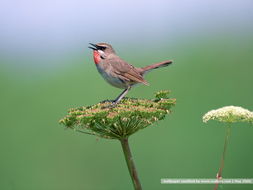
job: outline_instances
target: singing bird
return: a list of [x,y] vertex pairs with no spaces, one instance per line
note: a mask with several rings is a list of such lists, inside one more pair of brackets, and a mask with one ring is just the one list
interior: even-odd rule
[[153,64],[140,68],[135,67],[122,59],[118,56],[113,48],[110,44],[104,43],[98,43],[96,44],[88,43],[92,46],[88,47],[93,50],[93,55],[94,61],[98,71],[107,82],[113,86],[118,88],[125,89],[113,102],[113,104],[117,104],[128,92],[135,84],[141,83],[145,85],[149,85],[147,81],[143,77],[147,72],[158,68],[167,66],[173,62],[168,60]]

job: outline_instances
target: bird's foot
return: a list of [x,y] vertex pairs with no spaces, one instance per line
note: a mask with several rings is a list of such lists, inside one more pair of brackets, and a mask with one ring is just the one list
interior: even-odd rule
[[114,99],[114,101],[108,101],[111,103],[107,105],[102,107],[103,109],[110,108],[108,109],[115,108],[116,107],[118,102],[117,103]]

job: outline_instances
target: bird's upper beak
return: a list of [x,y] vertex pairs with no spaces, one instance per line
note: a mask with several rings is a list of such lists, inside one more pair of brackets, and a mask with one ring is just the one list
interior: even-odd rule
[[[95,44],[89,43],[91,46],[87,47],[94,50],[98,50],[99,48],[100,47]],[[91,47],[92,46],[94,47]]]

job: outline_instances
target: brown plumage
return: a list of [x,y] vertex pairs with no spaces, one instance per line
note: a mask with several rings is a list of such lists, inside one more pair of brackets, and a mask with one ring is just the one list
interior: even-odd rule
[[154,69],[167,66],[173,62],[169,60],[157,63],[140,68],[134,67],[133,65],[129,64],[123,60],[118,56],[117,56],[115,51],[110,44],[104,43],[93,44],[89,44],[93,46],[88,48],[93,49],[93,53],[94,61],[96,65],[98,70],[105,80],[110,84],[118,88],[122,88],[125,89],[116,99],[113,103],[118,103],[127,93],[133,85],[140,83],[147,85],[149,85],[147,81],[143,77],[145,73]]

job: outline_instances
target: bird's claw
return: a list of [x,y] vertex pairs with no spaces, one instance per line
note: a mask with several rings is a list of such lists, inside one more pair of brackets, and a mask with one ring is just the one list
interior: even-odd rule
[[117,106],[117,102],[115,101],[111,101],[111,104],[109,104],[105,106],[101,107],[104,109],[109,108],[109,109],[114,108]]

